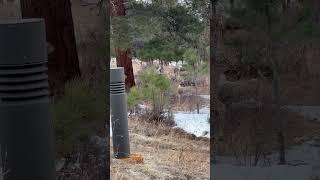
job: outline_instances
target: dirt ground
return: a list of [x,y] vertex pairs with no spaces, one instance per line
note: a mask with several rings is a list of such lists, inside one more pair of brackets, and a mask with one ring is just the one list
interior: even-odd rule
[[120,180],[133,179],[141,180],[154,179],[209,179],[210,169],[209,144],[209,140],[204,138],[194,140],[180,130],[176,130],[169,128],[164,125],[157,125],[134,119],[129,119],[129,126],[131,153],[141,154],[144,158],[144,162],[141,164],[132,164],[124,160],[118,160],[113,158],[111,152],[111,179],[118,179]]

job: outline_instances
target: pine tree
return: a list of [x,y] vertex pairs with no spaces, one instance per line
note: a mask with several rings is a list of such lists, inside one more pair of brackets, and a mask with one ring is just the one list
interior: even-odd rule
[[127,91],[128,90],[135,85],[132,62],[132,56],[131,49],[129,41],[129,28],[127,18],[127,10],[126,6],[128,2],[124,0],[113,0],[111,1],[112,7],[111,5],[112,27],[113,33],[117,37],[117,41],[115,49],[117,65],[119,67],[124,67],[126,77],[125,81]]

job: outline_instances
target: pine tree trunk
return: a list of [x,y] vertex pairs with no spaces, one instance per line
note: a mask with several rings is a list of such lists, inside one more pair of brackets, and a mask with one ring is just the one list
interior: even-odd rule
[[273,112],[275,120],[275,121],[279,123],[278,127],[277,138],[278,136],[279,154],[279,164],[283,165],[284,164],[286,163],[285,156],[285,143],[283,119],[281,119],[279,115],[280,113],[280,77],[277,68],[274,67],[273,74],[273,102],[275,106],[274,113]]
[[230,0],[230,10],[233,11],[234,9],[234,0]]
[[[132,59],[131,49],[116,48],[116,56],[117,66],[120,67],[124,67],[126,77],[125,81],[127,91],[128,90],[132,87],[135,86],[135,81],[133,72]],[[111,1],[112,3],[112,17],[115,17],[126,16],[126,13],[125,0],[113,0]],[[113,28],[114,33],[117,33],[115,28]]]
[[195,93],[195,98],[196,106],[197,114],[200,114],[200,104],[199,100],[198,87],[199,83],[198,85],[198,74],[195,63],[193,66],[193,68],[194,74],[192,80],[191,84],[192,83],[194,83]]
[[320,25],[320,14],[319,12],[320,4],[319,0],[313,0],[313,9],[314,13],[313,11],[314,15],[314,20],[317,25]]
[[57,1],[45,0],[21,0],[21,12],[23,18],[45,18],[47,42],[52,45],[54,49],[52,53],[49,54],[48,59],[48,70],[49,82],[52,95],[56,95],[62,93],[65,82],[81,75],[80,70],[78,57],[75,37],[71,6],[70,0],[61,0]]
[[215,163],[215,154],[218,147],[218,139],[219,123],[221,123],[222,119],[217,108],[218,102],[219,101],[217,97],[217,78],[218,76],[215,65],[217,60],[217,51],[218,45],[217,47],[220,32],[220,28],[218,16],[216,10],[216,8],[218,0],[211,0],[211,8],[210,29],[210,70],[211,68],[210,75],[211,79],[210,86],[210,92],[211,96],[210,101],[210,115],[211,113],[210,120],[210,125],[212,130],[210,132],[210,136],[212,140],[210,144],[210,149],[212,149],[211,153],[210,154],[211,164]]
[[287,11],[288,6],[287,8],[287,0],[282,0],[282,11],[285,15]]
[[197,114],[200,114],[200,105],[198,91],[197,85],[195,85],[196,95],[196,102]]
[[127,90],[134,86],[135,86],[135,82],[134,78],[132,62],[131,51],[130,49],[125,50],[118,48],[116,51],[116,58],[117,66],[120,67],[124,67],[126,77],[125,82],[126,88]]
[[[102,175],[102,179],[110,179],[110,133],[110,129],[109,131],[110,126],[110,122],[109,118],[106,118],[105,117],[105,122],[103,128],[103,132],[104,132],[103,136],[107,142],[105,147],[103,147],[102,152],[101,161],[102,159],[102,165],[100,171]],[[110,40],[110,9],[110,1],[108,0],[101,0],[102,2],[102,15],[104,11],[106,13],[102,16],[104,16],[106,35],[106,39]],[[107,41],[105,53],[106,68],[110,70],[110,41]],[[106,117],[110,116],[110,108],[108,103],[107,102],[106,113]],[[107,73],[105,81],[109,83],[110,76],[109,78],[110,73]],[[110,92],[109,86],[105,86],[106,88],[106,93]],[[110,97],[108,94],[106,100],[108,102],[110,101]]]

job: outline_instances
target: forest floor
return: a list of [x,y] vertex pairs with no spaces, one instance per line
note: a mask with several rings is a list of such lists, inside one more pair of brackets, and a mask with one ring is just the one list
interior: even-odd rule
[[[267,166],[254,166],[246,165],[248,166],[239,165],[237,160],[232,156],[216,156],[217,163],[211,165],[211,171],[215,179],[224,180],[235,179],[235,177],[239,180],[257,180],[255,179],[266,180],[270,179],[275,180],[289,179],[292,180],[312,180],[320,177],[320,113],[320,106],[285,106],[294,113],[297,113],[301,116],[295,120],[301,121],[294,123],[297,127],[291,126],[292,131],[298,130],[302,132],[292,132],[290,137],[295,141],[286,150],[286,165],[278,165],[278,153],[275,151],[267,156],[269,162]],[[294,133],[295,138],[292,137]],[[227,173],[231,171],[234,173]],[[292,122],[296,121],[291,119]]]
[[133,164],[125,160],[112,158],[113,154],[111,152],[111,179],[138,179],[136,180],[143,179],[143,180],[152,179],[209,179],[210,169],[210,150],[209,146],[210,142],[208,138],[195,138],[189,135],[180,129],[170,128],[162,124],[153,124],[130,117],[129,122],[130,145],[131,153],[143,155],[144,162],[140,164]]

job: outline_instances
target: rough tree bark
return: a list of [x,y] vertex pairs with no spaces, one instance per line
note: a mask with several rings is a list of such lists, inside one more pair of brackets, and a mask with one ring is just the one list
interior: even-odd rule
[[[277,138],[278,142],[279,162],[278,164],[283,165],[286,163],[285,152],[285,143],[284,124],[284,120],[280,118],[281,105],[280,104],[280,65],[279,58],[277,61],[272,55],[272,50],[274,49],[272,46],[272,41],[268,42],[268,48],[269,54],[267,57],[272,64],[273,74],[272,86],[273,90],[273,95],[272,99],[273,103],[275,106],[273,110],[273,118],[275,122],[278,122]],[[267,32],[270,37],[271,33],[271,11],[270,13],[271,7],[270,8],[271,2],[268,4],[266,4],[265,9],[265,15],[267,19]],[[285,7],[283,13],[283,15],[287,15],[287,7]]]
[[230,0],[230,10],[233,11],[234,9],[234,0]]
[[[102,178],[105,179],[110,179],[110,133],[109,135],[110,122],[109,118],[106,118],[103,130],[104,133],[103,136],[107,142],[105,147],[102,148],[102,158],[101,156],[102,162],[103,162],[100,170],[102,174]],[[110,12],[111,8],[110,7],[110,0],[99,0],[101,6],[100,10],[103,17],[103,12],[105,12],[104,16],[106,35],[106,39],[109,40],[110,38],[110,17],[111,13]],[[105,53],[106,69],[110,70],[110,41],[107,41]],[[109,103],[107,103],[106,112],[106,117],[109,117],[110,113],[110,110]],[[105,81],[109,83],[109,82],[110,76],[109,78],[110,73],[107,73]],[[106,88],[106,92],[109,94],[110,91],[109,86],[105,86]],[[110,96],[108,94],[107,96],[107,102],[111,101],[110,100]]]
[[273,103],[275,104],[274,115],[275,120],[279,123],[278,131],[277,133],[279,149],[279,164],[283,165],[286,163],[285,152],[285,146],[284,127],[284,123],[280,116],[279,118],[280,112],[280,107],[281,109],[280,100],[280,78],[279,74],[277,70],[274,70],[273,73],[274,74],[273,81]]
[[282,0],[282,9],[283,13],[286,13],[287,11],[288,6],[287,1],[288,0]]
[[320,13],[319,12],[320,4],[319,0],[313,0],[313,9],[314,13],[313,11],[314,15],[314,20],[316,24],[320,24]]
[[215,163],[215,155],[217,148],[218,143],[218,139],[219,133],[218,135],[219,128],[222,118],[218,107],[219,101],[217,97],[217,93],[218,75],[216,66],[217,56],[218,41],[219,35],[219,22],[220,24],[219,19],[216,11],[216,7],[218,2],[218,0],[211,0],[211,4],[210,29],[210,81],[210,91],[211,96],[210,101],[210,114],[212,114],[210,117],[210,124],[212,131],[210,131],[210,136],[212,139],[210,146],[211,144],[211,149],[212,149],[210,157],[211,161],[211,164]]
[[57,95],[63,92],[63,88],[65,82],[81,75],[80,70],[75,37],[74,32],[74,28],[71,8],[71,4],[70,0],[61,0],[57,1],[47,0],[21,0],[21,12],[23,18],[45,18],[47,42],[52,45],[54,49],[53,52],[48,55],[48,70],[49,82],[52,95]]
[[[125,82],[127,91],[128,90],[132,87],[135,86],[135,81],[133,72],[132,59],[131,49],[127,48],[126,49],[120,48],[116,48],[116,58],[117,66],[120,67],[124,67],[126,77]],[[111,0],[112,5],[112,9],[111,13],[112,17],[117,17],[126,16],[126,11],[125,0]],[[117,33],[117,31],[114,27],[112,32]]]

